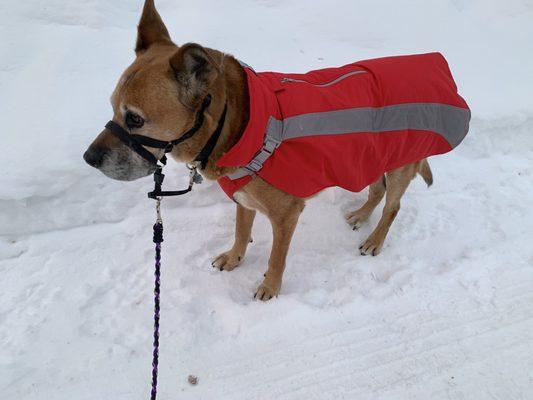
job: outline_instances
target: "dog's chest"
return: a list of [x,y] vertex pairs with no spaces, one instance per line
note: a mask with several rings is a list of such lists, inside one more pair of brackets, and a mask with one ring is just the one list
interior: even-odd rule
[[248,209],[261,211],[263,209],[262,208],[258,202],[253,199],[250,195],[246,193],[242,190],[238,190],[240,191],[235,192],[233,197],[236,202],[240,205]]

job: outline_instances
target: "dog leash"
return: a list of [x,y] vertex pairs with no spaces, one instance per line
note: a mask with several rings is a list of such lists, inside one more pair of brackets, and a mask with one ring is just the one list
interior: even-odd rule
[[161,262],[161,244],[163,241],[163,222],[161,214],[161,201],[164,196],[176,196],[185,194],[191,191],[195,183],[201,184],[203,179],[198,172],[196,166],[188,166],[190,171],[189,176],[189,185],[187,189],[176,191],[162,191],[162,184],[165,176],[162,172],[162,167],[158,165],[154,174],[154,190],[148,193],[148,197],[156,200],[156,221],[153,227],[153,241],[155,244],[155,265],[154,276],[155,280],[154,287],[154,321],[153,342],[152,365],[151,400],[156,400],[157,394],[158,371],[159,357],[159,331],[160,309]]
[[156,206],[157,218],[153,228],[153,241],[155,244],[155,270],[154,274],[155,278],[154,293],[154,321],[153,344],[152,375],[151,400],[156,400],[157,392],[158,365],[159,359],[159,330],[160,308],[160,293],[161,261],[161,244],[163,241],[163,224],[160,209],[161,198],[157,197],[156,200]]
[[[192,137],[200,130],[204,123],[205,113],[212,101],[212,97],[209,93],[202,101],[198,110],[195,115],[193,126],[178,138],[171,141],[163,141],[146,136],[134,134],[112,120],[107,123],[105,127],[125,145],[149,162],[155,166],[154,179],[154,190],[148,193],[149,198],[156,200],[156,221],[153,227],[153,241],[155,245],[155,269],[154,274],[155,278],[154,293],[154,322],[151,400],[156,400],[159,356],[159,335],[160,301],[161,257],[161,244],[163,240],[163,223],[161,215],[161,201],[163,197],[183,195],[191,191],[195,183],[200,184],[203,179],[197,169],[205,169],[210,156],[214,150],[224,128],[227,111],[227,103],[225,103],[216,128],[195,158],[192,165],[186,165],[189,169],[189,185],[187,189],[175,191],[163,191],[162,186],[164,178],[162,171],[163,166],[159,162],[166,166],[167,159],[166,154],[172,151],[175,146]],[[144,147],[145,146],[164,150],[163,156],[159,159]]]

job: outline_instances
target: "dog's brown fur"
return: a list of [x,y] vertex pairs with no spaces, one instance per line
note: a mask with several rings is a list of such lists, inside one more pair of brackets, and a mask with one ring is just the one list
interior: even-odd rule
[[[126,110],[134,111],[146,121],[142,128],[135,129],[135,133],[163,140],[172,140],[192,126],[195,114],[203,98],[209,93],[213,99],[201,129],[190,139],[175,147],[171,154],[174,159],[183,162],[192,162],[213,132],[225,104],[228,108],[226,122],[220,138],[202,174],[209,179],[216,179],[234,171],[234,168],[220,168],[215,165],[216,161],[238,141],[244,130],[249,117],[247,84],[244,70],[232,56],[194,44],[189,44],[179,47],[172,42],[165,26],[155,8],[153,0],[146,0],[138,29],[135,61],[123,74],[111,98],[114,113],[113,120],[123,126]],[[293,233],[306,200],[287,194],[256,177],[236,193],[237,207],[235,240],[231,249],[215,258],[212,265],[220,270],[231,271],[242,262],[251,239],[251,232],[256,210],[266,215],[272,224],[273,242],[265,278],[256,291],[255,298],[267,300],[279,294],[287,255]],[[429,186],[432,182],[431,171],[426,159],[388,172],[371,185],[367,202],[359,209],[346,215],[347,221],[356,229],[367,220],[385,195],[386,200],[382,216],[376,228],[360,247],[361,254],[377,255],[381,249],[389,229],[400,208],[400,200],[412,179],[419,173]],[[105,129],[90,146],[90,150],[106,151],[107,156],[101,170],[115,179],[133,179],[150,174],[154,170]],[[163,151],[149,148],[156,157],[162,157]]]

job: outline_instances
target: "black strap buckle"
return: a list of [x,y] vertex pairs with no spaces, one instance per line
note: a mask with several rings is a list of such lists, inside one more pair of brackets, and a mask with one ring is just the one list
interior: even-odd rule
[[162,172],[162,167],[158,165],[157,164],[156,170],[153,175],[154,183],[154,190],[148,193],[148,197],[157,200],[160,195],[162,192],[162,184],[164,180],[165,175]]
[[177,196],[185,194],[191,191],[194,183],[201,183],[201,176],[194,170],[198,177],[190,178],[189,185],[187,189],[180,190],[176,191],[162,191],[162,185],[165,176],[162,172],[162,166],[157,165],[156,170],[154,173],[154,190],[146,194],[151,199],[159,200],[163,197],[170,196]]

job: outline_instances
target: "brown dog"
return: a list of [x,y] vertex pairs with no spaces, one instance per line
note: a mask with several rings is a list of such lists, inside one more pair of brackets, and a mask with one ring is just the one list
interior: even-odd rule
[[[175,160],[187,163],[193,162],[216,128],[219,117],[227,103],[227,116],[220,136],[202,172],[207,179],[216,179],[235,172],[235,168],[217,167],[215,163],[226,152],[236,144],[245,129],[249,115],[248,91],[245,72],[237,60],[230,55],[195,44],[187,44],[179,47],[171,41],[168,31],[155,8],[153,0],[146,0],[138,29],[135,61],[126,69],[112,95],[113,121],[133,133],[164,141],[171,141],[194,125],[195,117],[203,99],[209,92],[213,100],[205,115],[202,126],[194,136],[175,147],[170,154]],[[242,262],[251,237],[251,231],[256,211],[263,213],[271,221],[273,232],[273,243],[265,278],[253,296],[264,301],[278,295],[290,242],[300,214],[305,207],[305,200],[288,194],[256,177],[234,195],[237,204],[235,241],[232,248],[214,259],[213,266],[222,270],[231,271]],[[367,202],[359,209],[346,215],[347,221],[356,229],[368,219],[386,193],[386,201],[382,216],[376,228],[360,247],[361,254],[379,254],[389,229],[400,208],[400,199],[411,181],[419,172],[429,186],[432,182],[431,171],[426,159],[388,172],[371,185]],[[132,180],[154,173],[154,165],[126,146],[106,128],[93,142],[84,155],[85,160],[111,178],[122,180]],[[164,155],[164,150],[146,147],[158,159]]]

